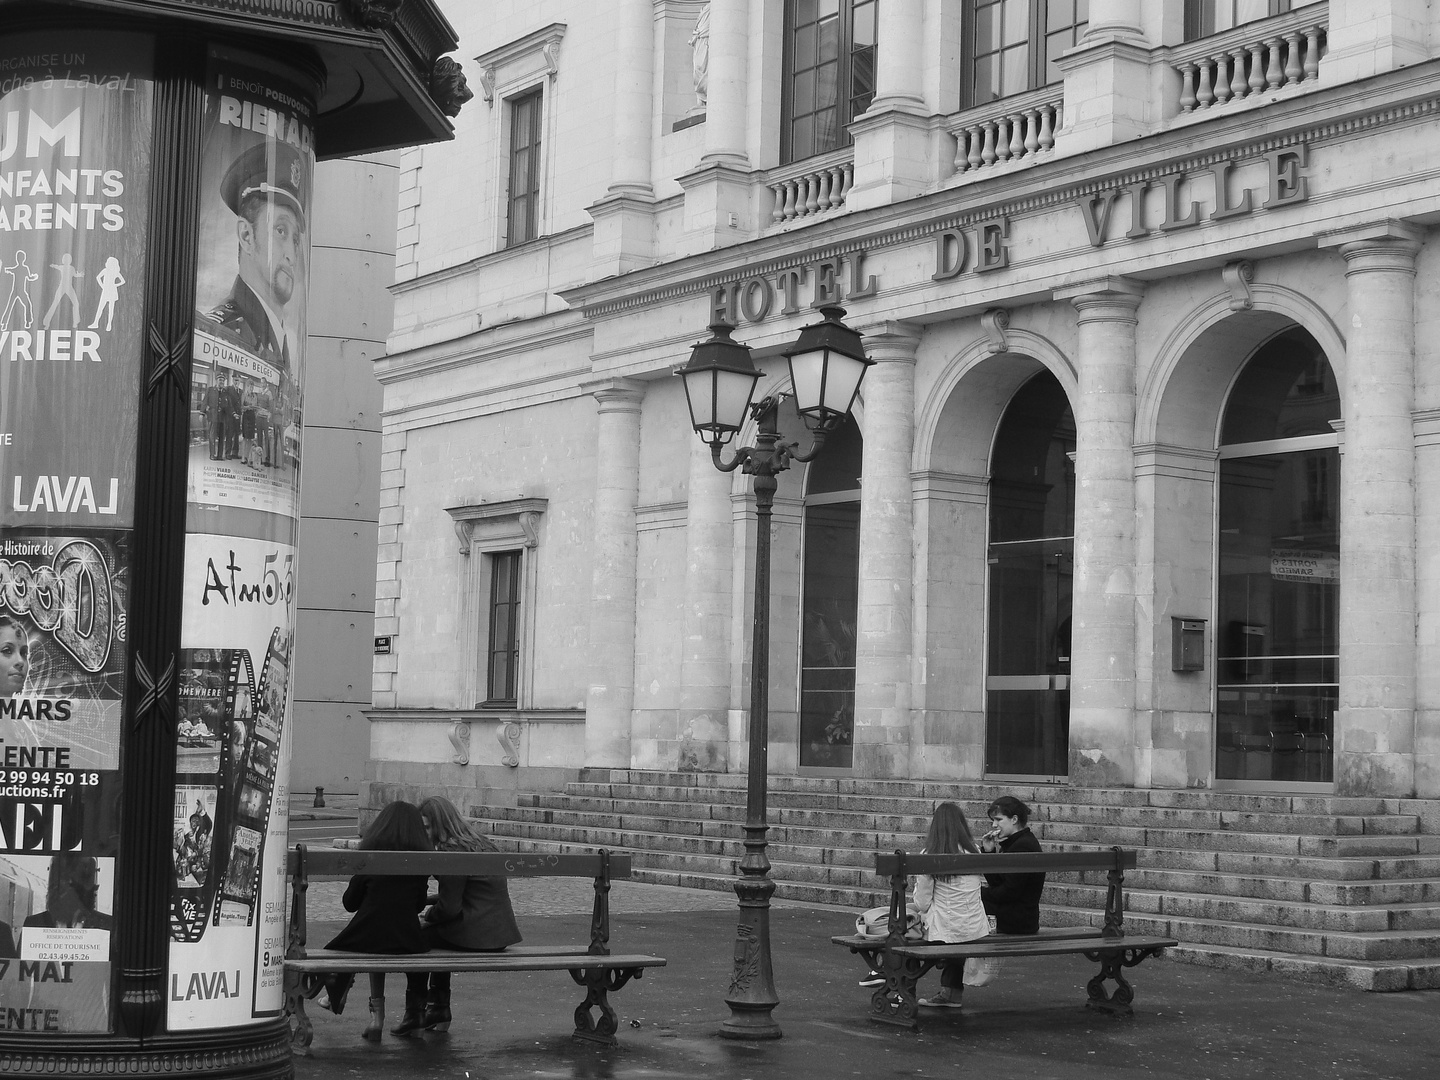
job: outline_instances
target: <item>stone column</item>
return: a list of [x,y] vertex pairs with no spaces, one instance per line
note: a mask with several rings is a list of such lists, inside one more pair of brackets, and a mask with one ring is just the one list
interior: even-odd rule
[[1136,327],[1143,286],[1122,278],[1109,278],[1056,292],[1056,299],[1069,298],[1078,312],[1078,396],[1074,410],[1077,433],[1071,701],[1069,725],[1069,775],[1071,783],[1084,786],[1132,786],[1135,778],[1134,720],[1136,663],[1135,557],[1136,549],[1134,454]]
[[1065,123],[1056,134],[1056,148],[1076,152],[1110,145],[1151,134],[1154,119],[1149,113],[1155,96],[1151,83],[1150,51],[1141,24],[1140,0],[1092,0],[1087,33],[1074,51],[1056,61],[1063,74]]
[[684,234],[676,240],[678,255],[696,254],[750,240],[759,230],[752,196],[747,146],[749,82],[749,0],[711,0],[707,103],[705,125],[705,151],[697,168],[676,178],[685,193]]
[[865,350],[874,363],[863,382],[864,426],[859,549],[854,767],[857,775],[884,778],[903,778],[909,775],[912,680],[913,500],[911,473],[914,427],[914,373],[919,330],[905,323],[887,322],[865,332]]
[[1326,237],[1323,245],[1337,247],[1345,262],[1349,312],[1344,381],[1344,437],[1340,493],[1341,548],[1339,706],[1335,720],[1335,784],[1338,795],[1403,796],[1413,794],[1416,684],[1415,452],[1413,430],[1415,337],[1414,283],[1421,231],[1402,222],[1390,221]]
[[654,205],[651,150],[653,113],[654,18],[652,0],[618,0],[614,17],[616,33],[613,101],[615,110],[611,156],[611,181],[606,196],[587,209],[596,224],[592,240],[597,276],[614,276],[652,263]]
[[723,772],[728,766],[728,726],[731,674],[730,661],[733,590],[734,523],[731,508],[732,475],[715,469],[708,445],[692,437],[689,473],[679,728],[680,754],[678,768]]
[[633,380],[614,378],[586,386],[598,403],[596,450],[597,466],[592,543],[593,577],[589,634],[590,682],[586,702],[586,766],[628,768],[631,764],[631,726],[634,692],[637,533],[636,528],[640,439],[640,417],[644,386]]
[[925,99],[925,0],[882,0],[876,46],[876,94],[868,110],[850,126],[855,140],[854,183],[846,198],[847,207],[858,210],[887,204],[917,196],[937,180],[936,165],[945,156],[937,152],[939,135],[931,129]]
[[701,161],[748,169],[747,132],[749,0],[711,0],[709,56],[705,133],[705,153]]

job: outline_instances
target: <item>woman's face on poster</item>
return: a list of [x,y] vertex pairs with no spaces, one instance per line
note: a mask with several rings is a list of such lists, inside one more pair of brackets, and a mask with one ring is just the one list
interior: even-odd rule
[[0,697],[13,697],[23,690],[28,673],[29,661],[29,645],[28,636],[23,630],[12,625],[0,626]]

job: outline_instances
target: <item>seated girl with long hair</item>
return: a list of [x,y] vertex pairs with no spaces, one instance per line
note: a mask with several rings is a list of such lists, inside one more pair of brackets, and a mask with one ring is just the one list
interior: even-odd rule
[[[914,896],[916,909],[923,914],[926,941],[958,943],[986,936],[990,930],[981,897],[982,876],[978,874],[917,875]],[[943,802],[935,808],[926,838],[925,852],[931,854],[978,853],[978,847],[961,806],[953,802]],[[961,1008],[964,988],[964,961],[946,961],[941,966],[941,987],[932,997],[919,1000],[918,1005],[929,1007]]]
[[[341,900],[346,910],[355,913],[347,926],[324,947],[328,949],[388,954],[427,952],[430,947],[421,931],[419,913],[426,905],[428,876],[373,876],[360,874],[352,877]],[[399,800],[384,807],[361,837],[360,850],[389,851],[428,851],[433,849],[419,807]],[[369,1021],[361,1036],[370,1041],[379,1041],[384,1023],[384,972],[370,972]],[[329,997],[325,1007],[336,1014],[342,1013],[354,974],[331,974],[323,981]]]

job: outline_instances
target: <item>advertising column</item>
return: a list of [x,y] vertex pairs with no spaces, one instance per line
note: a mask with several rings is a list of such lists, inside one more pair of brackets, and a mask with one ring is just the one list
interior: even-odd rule
[[288,792],[290,671],[293,636],[313,152],[313,96],[282,69],[254,56],[215,48],[210,57],[201,179],[198,267],[192,357],[192,387],[173,833],[174,868],[166,1018],[170,1031],[243,1026],[282,1013],[285,939],[284,871]]
[[149,40],[127,34],[76,33],[10,35],[0,53],[0,1031],[88,1033],[111,1031],[111,941],[119,832],[121,716],[127,666],[127,619],[146,262],[153,91]]

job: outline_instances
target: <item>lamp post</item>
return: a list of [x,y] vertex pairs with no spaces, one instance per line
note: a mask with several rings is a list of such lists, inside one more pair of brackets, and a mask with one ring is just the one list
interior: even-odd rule
[[[785,394],[772,394],[753,404],[751,400],[762,373],[755,367],[748,347],[731,339],[732,325],[712,323],[712,338],[696,345],[687,364],[676,372],[683,378],[694,431],[710,446],[715,467],[725,473],[739,469],[752,476],[757,513],[746,814],[740,874],[735,884],[740,909],[731,986],[726,998],[732,1014],[721,1026],[721,1036],[749,1039],[777,1039],[783,1034],[771,1015],[778,1002],[773,976],[769,928],[770,898],[775,890],[766,849],[767,817],[770,566],[771,522],[778,475],[795,462],[809,462],[822,449],[826,436],[848,417],[866,369],[872,362],[865,355],[859,334],[840,321],[845,312],[837,306],[821,307],[822,321],[803,328],[794,346],[786,352],[797,411],[814,437],[809,451],[798,453],[798,445],[781,440],[777,412]],[[729,463],[722,461],[722,449],[738,432],[749,414],[757,421],[756,445],[737,448]]]

